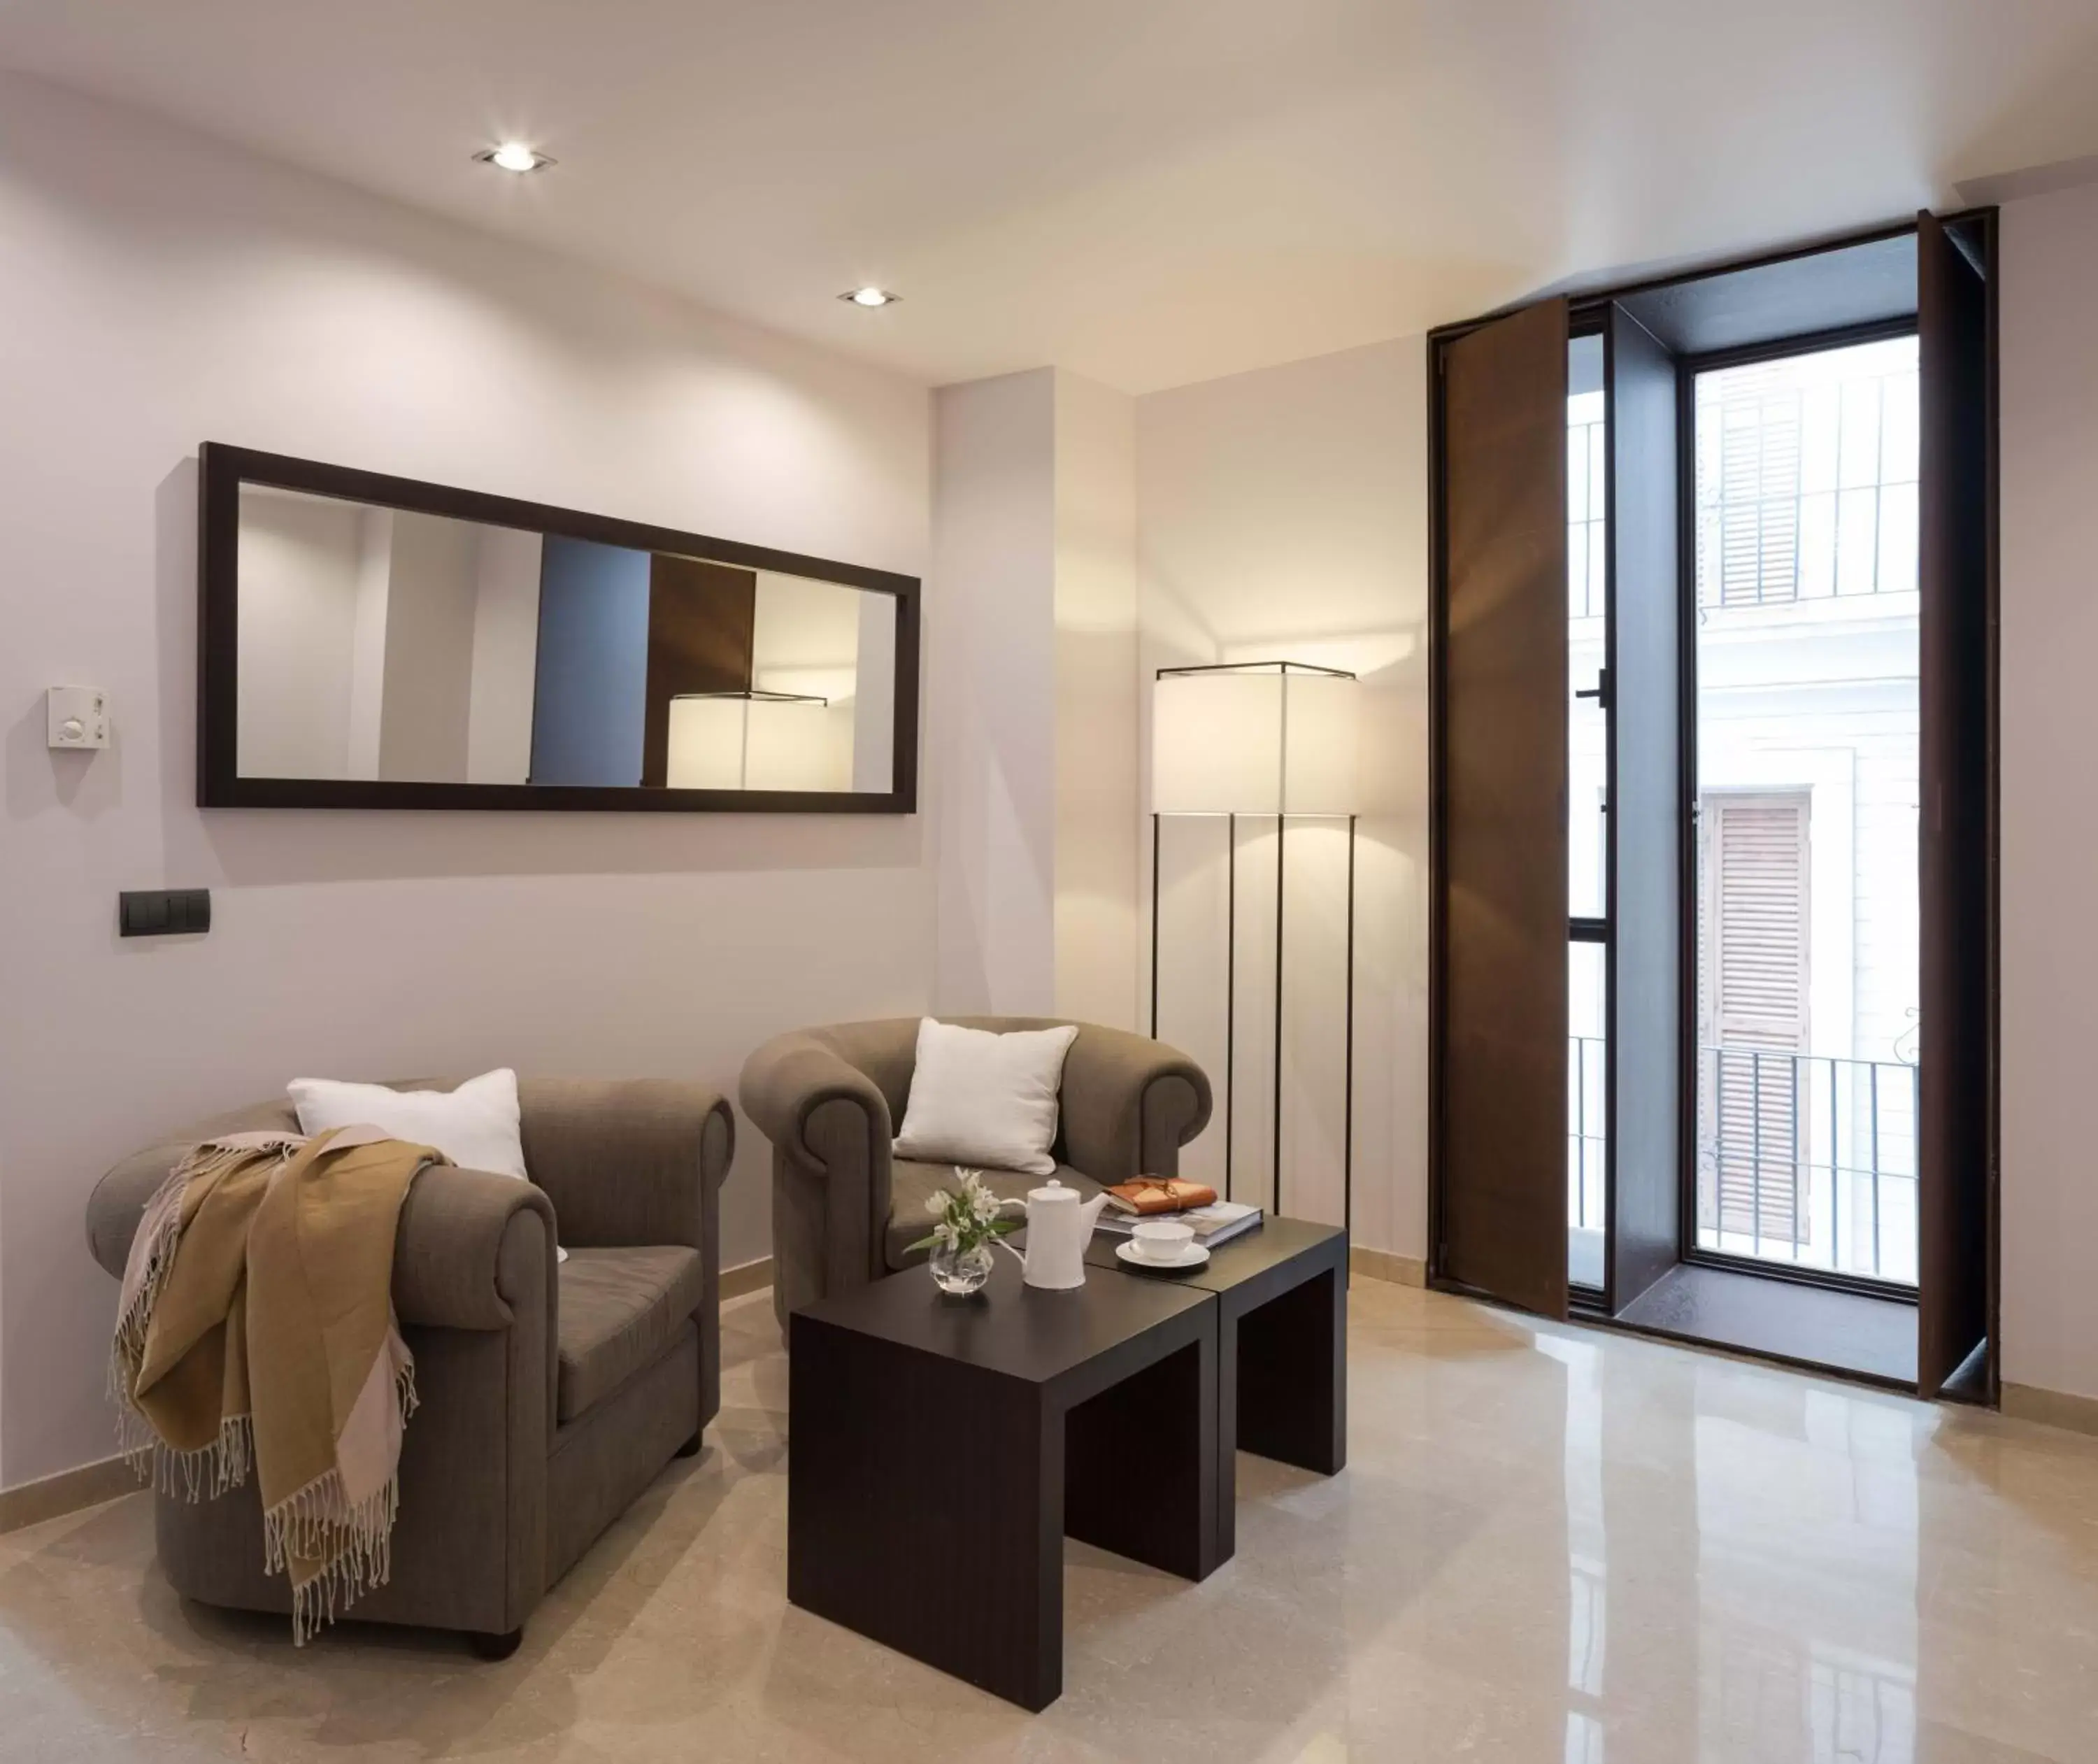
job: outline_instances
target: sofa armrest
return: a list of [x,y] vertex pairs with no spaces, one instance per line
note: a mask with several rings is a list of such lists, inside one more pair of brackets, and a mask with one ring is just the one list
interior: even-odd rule
[[148,1201],[195,1143],[195,1139],[167,1140],[133,1155],[111,1169],[96,1185],[87,1203],[85,1220],[89,1248],[97,1263],[114,1279],[122,1279],[133,1240]]
[[[519,1292],[517,1257],[536,1244],[547,1267],[547,1290],[552,1290],[554,1212],[546,1196],[531,1183],[489,1173],[437,1165],[424,1169],[409,1188],[397,1223],[392,1294],[397,1317],[403,1324],[475,1330],[498,1330],[511,1326]],[[195,1141],[165,1141],[125,1160],[105,1175],[90,1196],[86,1212],[87,1235],[95,1261],[114,1278],[121,1279],[144,1206]]]
[[737,1096],[744,1111],[765,1138],[795,1162],[819,1170],[831,1147],[810,1139],[811,1121],[827,1103],[843,1102],[856,1107],[865,1117],[868,1130],[884,1143],[893,1143],[894,1134],[886,1101],[873,1080],[824,1043],[805,1033],[789,1033],[765,1043],[748,1057],[743,1069]]
[[[396,1236],[392,1293],[397,1315],[402,1324],[487,1332],[511,1327],[520,1297],[535,1290],[555,1292],[555,1212],[544,1193],[531,1183],[486,1172],[438,1165],[425,1169],[411,1185],[402,1206]],[[543,1262],[545,1285],[528,1284],[519,1277],[522,1262]]]
[[726,1099],[704,1085],[659,1080],[602,1081],[531,1079],[520,1084],[521,1133],[527,1169],[552,1200],[564,1245],[613,1247],[680,1244],[718,1256],[712,1221],[734,1152],[735,1120]]
[[[820,1291],[832,1291],[862,1283],[882,1272],[882,1244],[890,1204],[893,1127],[888,1103],[874,1080],[812,1034],[784,1034],[762,1046],[746,1060],[738,1091],[743,1108],[774,1147],[779,1178],[821,1189],[820,1200],[806,1203],[827,1222],[819,1235],[825,1267]],[[775,1257],[779,1253],[779,1209],[799,1209],[804,1203],[779,1192],[775,1181]]]
[[1128,1032],[1088,1025],[1082,1028],[1065,1060],[1061,1091],[1061,1136],[1069,1161],[1081,1172],[1104,1182],[1126,1181],[1140,1174],[1173,1175],[1178,1173],[1179,1147],[1196,1137],[1209,1122],[1212,1104],[1210,1083],[1199,1064],[1169,1045]]

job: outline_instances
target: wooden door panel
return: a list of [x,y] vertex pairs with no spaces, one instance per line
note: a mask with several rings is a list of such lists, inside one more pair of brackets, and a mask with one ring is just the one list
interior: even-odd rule
[[1678,368],[1671,353],[1622,307],[1613,306],[1605,336],[1609,446],[1609,537],[1612,559],[1610,665],[1613,700],[1610,814],[1613,925],[1609,1059],[1613,1099],[1607,1298],[1621,1312],[1678,1262],[1681,1239],[1685,781],[1679,713],[1682,682]]
[[748,691],[751,687],[757,576],[753,571],[664,553],[651,559],[642,784],[660,788],[667,780],[671,699],[680,694]]
[[1436,1135],[1439,1277],[1545,1314],[1564,1315],[1567,1295],[1567,304],[1554,299],[1455,340],[1442,357],[1442,589],[1437,637],[1438,957]]
[[1919,218],[1921,810],[1920,816],[1920,1031],[1919,1040],[1919,1390],[1933,1396],[1990,1332],[1990,1322],[1994,974],[1994,563],[1990,294],[1982,265],[1927,213]]

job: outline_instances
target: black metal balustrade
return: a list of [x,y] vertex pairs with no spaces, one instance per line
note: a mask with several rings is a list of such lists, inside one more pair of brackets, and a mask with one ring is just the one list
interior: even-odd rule
[[1580,1229],[1600,1229],[1604,1223],[1602,1192],[1607,1144],[1603,1091],[1606,1071],[1607,1042],[1600,1037],[1569,1037],[1569,1225]]
[[[1728,1044],[1699,1050],[1696,1144],[1696,1244],[1701,1248],[1914,1284],[1918,1093],[1916,1067],[1907,1063],[1818,1055]],[[1569,1038],[1569,1224],[1574,1228],[1600,1228],[1606,1139],[1602,1099],[1607,1046],[1600,1038]]]

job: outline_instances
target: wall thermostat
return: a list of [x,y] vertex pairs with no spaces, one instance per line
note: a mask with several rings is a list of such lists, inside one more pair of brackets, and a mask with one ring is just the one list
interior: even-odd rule
[[77,687],[53,687],[47,689],[47,746],[54,749],[102,749],[108,746],[108,696],[99,689]]

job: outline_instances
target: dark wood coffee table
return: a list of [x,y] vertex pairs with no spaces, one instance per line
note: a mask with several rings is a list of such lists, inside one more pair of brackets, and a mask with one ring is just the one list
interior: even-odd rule
[[791,1317],[788,1591],[790,1601],[1030,1709],[1042,1709],[1061,1692],[1064,1534],[1192,1580],[1204,1579],[1219,1563],[1219,1463],[1218,1292],[1141,1275],[1097,1275],[1071,1292],[1027,1288],[1013,1258],[1001,1253],[986,1292],[970,1301],[944,1298],[924,1269],[908,1270]]
[[1127,1279],[1211,1292],[1218,1298],[1218,1561],[1235,1553],[1236,1451],[1240,1450],[1330,1476],[1344,1468],[1346,1457],[1346,1336],[1347,1235],[1336,1227],[1277,1217],[1215,1248],[1207,1266],[1183,1275],[1130,1271],[1115,1253],[1119,1238],[1098,1232],[1086,1252],[1090,1266],[1123,1273]]

